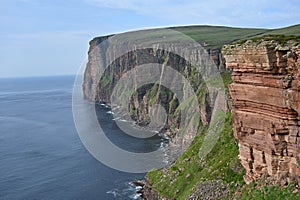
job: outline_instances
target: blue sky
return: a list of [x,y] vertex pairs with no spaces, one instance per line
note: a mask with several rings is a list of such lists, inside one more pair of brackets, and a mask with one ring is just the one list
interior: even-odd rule
[[300,0],[251,0],[247,1],[235,0],[185,0],[122,0],[23,0],[1,0],[0,15],[0,77],[27,76],[39,76],[52,75],[75,74],[87,55],[88,43],[93,37],[102,35],[152,27],[159,27],[179,25],[202,24],[242,27],[255,27],[274,28],[292,25],[300,23]]

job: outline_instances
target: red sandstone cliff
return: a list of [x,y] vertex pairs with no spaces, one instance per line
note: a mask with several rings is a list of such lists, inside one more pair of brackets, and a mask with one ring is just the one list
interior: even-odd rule
[[293,41],[289,41],[285,45],[281,45],[277,42],[271,40],[267,41],[256,41],[254,42],[250,40],[242,44],[225,45],[222,52],[225,58],[227,68],[233,70],[232,78],[233,82],[230,86],[230,92],[235,104],[233,111],[234,132],[235,136],[239,141],[239,154],[241,162],[247,172],[244,178],[247,183],[259,179],[265,174],[272,176],[278,181],[300,181],[300,91],[300,46]]

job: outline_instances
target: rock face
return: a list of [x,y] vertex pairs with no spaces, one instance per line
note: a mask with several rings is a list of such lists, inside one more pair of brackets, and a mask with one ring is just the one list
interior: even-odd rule
[[85,71],[84,75],[83,90],[84,98],[89,100],[91,101],[95,101],[95,96],[98,83],[97,80],[96,82],[98,76],[100,76],[101,72],[101,65],[104,66],[106,65],[106,49],[100,48],[99,45],[102,42],[106,41],[109,37],[110,36],[104,36],[102,37],[96,38],[90,41],[89,44],[90,45],[88,55],[88,62]]
[[[117,83],[124,74],[138,66],[149,63],[157,63],[164,64],[171,67],[182,74],[190,83],[198,97],[200,108],[201,123],[205,125],[209,123],[213,106],[217,97],[218,91],[213,89],[208,90],[198,70],[192,66],[183,58],[169,52],[174,52],[174,47],[170,46],[165,50],[160,49],[160,44],[152,44],[153,48],[137,49],[133,49],[126,54],[116,58],[115,52],[118,50],[109,42],[108,37],[100,37],[93,39],[90,43],[90,47],[88,57],[88,61],[84,76],[83,90],[84,96],[87,100],[110,104],[110,100],[113,89]],[[151,104],[160,104],[164,107],[168,117],[164,129],[171,138],[176,134],[176,130],[181,119],[177,115],[179,103],[175,94],[166,88],[157,84],[145,85],[136,89],[137,92],[131,97],[128,107],[131,117],[140,125],[146,125],[150,122],[149,113]],[[184,55],[188,56],[189,62],[199,62],[208,58],[200,57],[203,55],[200,50],[194,47],[187,47],[180,50]],[[224,60],[219,49],[213,50],[209,50],[207,54],[220,70],[224,68]],[[204,73],[213,74],[217,72],[208,70]],[[109,67],[105,68],[109,63]]]
[[300,46],[293,41],[289,41],[283,45],[278,42],[272,40],[250,41],[250,40],[242,44],[224,45],[222,52],[225,58],[227,68],[233,70],[232,78],[233,82],[229,87],[231,96],[234,101],[233,116],[234,133],[239,142],[239,154],[241,162],[246,170],[246,174],[244,178],[247,183],[262,178],[266,173],[282,183],[292,181],[300,182],[300,92]]
[[[112,88],[117,80],[127,71],[140,64],[155,62],[160,63],[167,62],[166,64],[177,67],[180,71],[185,73],[186,76],[190,76],[191,72],[190,68],[184,59],[173,55],[169,56],[168,52],[159,50],[159,46],[155,44],[153,49],[147,49],[140,51],[131,52],[119,58],[115,58],[115,56],[110,52],[114,50],[108,49],[111,44],[107,41],[110,36],[100,36],[102,37],[97,37],[90,41],[89,46],[90,44],[88,55],[88,62],[85,70],[84,77],[83,88],[84,98],[93,101],[98,101],[109,102],[110,98],[110,91],[103,91],[103,83],[97,81],[102,73],[103,68],[108,64],[109,60],[115,60],[106,70],[107,80],[105,80],[111,84],[105,89]],[[207,52],[211,59],[215,64],[220,72],[225,70],[225,62],[220,49],[207,49]],[[189,55],[189,60],[193,61],[201,59],[201,54],[198,50],[193,51],[189,50],[183,54]],[[207,72],[212,74],[216,72]],[[105,81],[102,77],[102,82]]]

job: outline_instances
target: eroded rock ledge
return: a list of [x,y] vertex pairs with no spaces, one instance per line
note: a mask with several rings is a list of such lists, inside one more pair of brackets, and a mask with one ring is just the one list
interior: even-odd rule
[[261,178],[266,174],[276,178],[277,181],[286,182],[295,181],[300,183],[300,107],[300,45],[293,41],[286,41],[281,45],[279,41],[269,40],[247,41],[242,44],[225,45],[222,52],[225,58],[227,68],[233,70],[232,78],[233,82],[230,86],[230,93],[234,101],[235,105],[233,112],[234,133],[239,142],[239,154],[241,162],[246,170],[246,174],[244,178],[247,183]]

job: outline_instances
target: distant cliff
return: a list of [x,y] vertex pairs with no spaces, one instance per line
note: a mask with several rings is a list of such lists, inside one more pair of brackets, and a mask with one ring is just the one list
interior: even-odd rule
[[[189,81],[198,97],[199,107],[201,117],[200,124],[207,125],[210,120],[213,107],[219,90],[211,88],[209,94],[207,86],[203,80],[199,71],[189,63],[190,62],[201,60],[201,54],[200,49],[187,47],[180,50],[183,54],[188,56],[188,63],[183,57],[176,55],[172,53],[175,47],[170,46],[162,50],[158,44],[152,44],[153,48],[149,48],[133,50],[119,57],[115,57],[114,50],[114,45],[109,43],[108,36],[93,39],[90,43],[90,47],[88,57],[88,62],[85,70],[83,87],[84,97],[89,100],[104,103],[110,105],[111,96],[114,88],[122,76],[127,72],[138,66],[149,63],[158,63],[170,66],[181,74]],[[163,129],[166,135],[171,138],[175,137],[180,122],[179,111],[179,103],[175,94],[167,88],[158,84],[149,84],[135,89],[136,93],[131,98],[128,107],[131,116],[141,127],[150,123],[149,110],[149,106],[159,103],[163,106],[167,114],[167,122]],[[224,70],[224,59],[222,58],[220,49],[208,50],[211,58],[215,63],[219,69]],[[205,73],[213,74],[217,72],[208,70]],[[108,67],[108,59],[113,61]],[[189,138],[189,144],[193,138]],[[189,106],[187,102],[185,106]]]
[[295,37],[277,36],[266,36],[263,38],[253,39],[239,44],[227,45],[223,47],[223,53],[226,60],[227,68],[233,70],[232,78],[234,83],[229,86],[231,95],[234,101],[233,117],[234,133],[235,137],[239,140],[239,156],[242,164],[247,172],[244,178],[247,183],[260,179],[267,173],[277,181],[281,183],[295,181],[300,182],[300,90],[300,52],[299,37]]
[[[107,49],[110,44],[105,45],[104,46],[102,42],[106,41],[111,35],[107,36],[97,37],[90,41],[89,45],[90,45],[88,53],[88,61],[84,75],[84,80],[83,87],[84,97],[89,100],[94,101],[100,101],[109,102],[109,93],[103,94],[98,93],[100,88],[99,84],[102,83],[96,82],[97,78],[100,74],[101,69],[107,65],[106,56],[109,56],[107,50]],[[114,68],[120,68],[120,71],[117,73],[110,72],[111,76],[119,77],[128,70],[138,65],[151,62],[163,62],[167,59],[166,51],[162,51],[157,48],[159,47],[154,47],[154,49],[135,52],[131,52],[127,55],[120,58],[114,58],[113,55],[110,55],[110,59],[116,59],[113,65],[109,66],[110,67],[107,71],[111,70]],[[225,71],[225,61],[221,53],[221,48],[208,48],[207,52],[211,57],[211,58],[217,66],[220,71]],[[169,59],[167,64],[172,64],[172,66],[176,65],[181,71],[184,71],[184,67],[180,67],[185,64],[183,59],[178,57],[174,57]],[[188,52],[195,58],[189,57],[193,60],[198,59],[194,55],[198,52],[194,52]],[[178,58],[182,60],[176,61],[170,59],[178,59]],[[143,60],[143,57],[149,59],[151,60]],[[113,86],[113,82],[111,82],[111,87]]]

